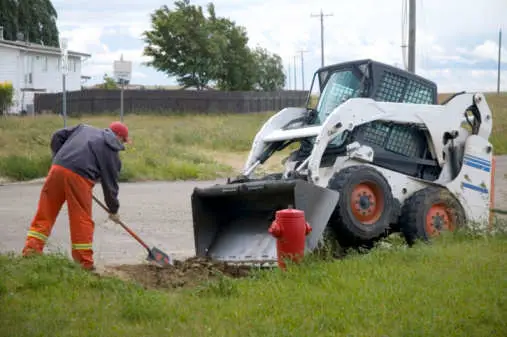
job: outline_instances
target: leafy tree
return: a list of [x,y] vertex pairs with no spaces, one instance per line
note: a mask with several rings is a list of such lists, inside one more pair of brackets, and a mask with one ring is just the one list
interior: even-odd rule
[[59,34],[56,23],[57,17],[57,13],[50,0],[0,0],[0,21],[4,27],[4,38],[7,40],[17,40],[17,33],[23,33],[25,40],[36,43],[57,47],[59,46]]
[[4,39],[9,40],[16,40],[17,22],[17,5],[16,0],[0,0],[0,22],[4,29]]
[[118,86],[115,80],[106,73],[103,77],[104,82],[102,84],[98,85],[98,88],[105,89],[118,89]]
[[269,53],[265,48],[257,47],[254,52],[254,64],[256,68],[255,79],[255,89],[263,91],[273,91],[280,90],[284,87],[286,79],[284,71],[283,62],[280,56],[276,54]]
[[163,6],[151,15],[152,29],[144,32],[144,40],[147,44],[144,49],[144,55],[149,56],[153,59],[146,64],[170,76],[175,76],[179,84],[184,87],[195,86],[199,91],[211,84],[222,90],[274,90],[284,86],[285,78],[281,58],[277,55],[271,55],[264,49],[257,49],[253,52],[248,46],[248,37],[245,28],[226,18],[221,18],[216,15],[213,3],[207,4],[207,17],[201,6],[191,5],[189,0],[177,0],[175,4],[175,10],[170,10],[167,6]]
[[254,58],[248,46],[248,37],[245,28],[237,25],[229,19],[216,17],[213,4],[208,4],[208,12],[210,13],[209,24],[211,35],[210,42],[216,47],[214,48],[217,69],[215,70],[216,76],[217,87],[222,90],[252,90],[254,81]]
[[144,55],[153,57],[152,61],[145,63],[171,76],[177,76],[179,84],[185,87],[195,86],[199,90],[205,88],[212,79],[216,77],[217,66],[214,39],[210,39],[210,31],[201,6],[190,5],[189,0],[175,1],[176,10],[171,10],[165,5],[151,14],[152,30],[144,32],[144,41],[148,44],[144,49]]

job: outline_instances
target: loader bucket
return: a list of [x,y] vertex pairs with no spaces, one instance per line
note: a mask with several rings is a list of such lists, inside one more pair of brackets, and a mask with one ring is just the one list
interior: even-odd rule
[[338,200],[339,193],[301,180],[280,180],[278,181],[258,181],[217,185],[205,188],[195,188],[192,197],[192,207],[196,255],[227,262],[254,263],[276,262],[277,257],[276,246],[276,239],[267,232],[275,217],[275,211],[291,207],[304,211],[306,220],[313,229],[306,239],[306,251],[312,251],[317,247]]

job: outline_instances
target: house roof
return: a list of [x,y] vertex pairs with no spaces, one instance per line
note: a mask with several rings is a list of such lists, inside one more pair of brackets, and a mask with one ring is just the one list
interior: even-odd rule
[[[46,54],[61,55],[61,49],[56,47],[46,46],[40,44],[23,41],[12,41],[3,39],[5,40],[0,40],[0,46],[4,46],[12,48],[19,49],[27,51],[33,51],[42,53]],[[89,54],[68,50],[68,56],[85,57],[91,57],[91,55]]]

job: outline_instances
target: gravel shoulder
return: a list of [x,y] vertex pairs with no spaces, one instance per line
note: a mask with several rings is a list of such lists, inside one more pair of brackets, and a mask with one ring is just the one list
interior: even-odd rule
[[[120,214],[123,220],[151,246],[156,246],[177,259],[184,259],[194,255],[190,196],[195,186],[207,186],[225,181],[221,179],[213,181],[144,182],[140,183],[120,183],[120,197],[121,207]],[[0,185],[0,228],[2,232],[0,239],[0,253],[11,252],[19,253],[22,249],[27,229],[36,209],[42,181],[30,183]],[[93,215],[96,225],[94,248],[96,262],[98,266],[140,263],[146,258],[146,250],[120,227],[107,219],[107,215],[98,205],[94,204]],[[67,209],[64,205],[55,225],[47,246],[48,253],[58,251],[68,254],[70,245]],[[495,192],[495,203],[497,208],[507,208],[507,156],[498,156],[497,160]],[[93,192],[102,200],[102,191],[98,185]]]

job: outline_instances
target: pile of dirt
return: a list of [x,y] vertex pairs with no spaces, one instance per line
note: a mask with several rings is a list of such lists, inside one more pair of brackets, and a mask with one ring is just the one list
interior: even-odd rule
[[175,260],[173,265],[164,267],[157,266],[149,264],[127,265],[121,265],[113,267],[109,267],[105,274],[113,275],[125,279],[133,280],[147,288],[158,289],[170,289],[195,286],[205,281],[223,277],[239,278],[248,276],[252,267],[241,265],[232,265],[201,258],[197,257],[193,257],[183,261]]

